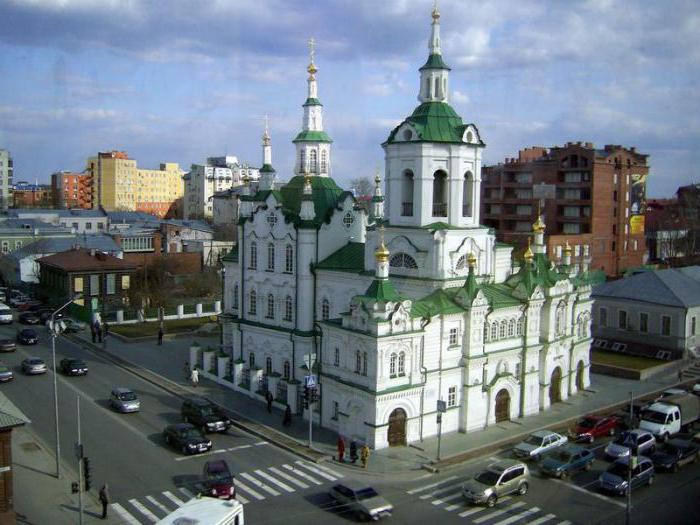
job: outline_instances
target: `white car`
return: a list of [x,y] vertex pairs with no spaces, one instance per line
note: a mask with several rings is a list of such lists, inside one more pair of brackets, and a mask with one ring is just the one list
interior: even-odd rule
[[537,460],[546,452],[567,443],[568,439],[564,436],[557,433],[545,430],[541,430],[533,433],[525,440],[514,447],[514,453],[516,457],[526,459],[532,459]]

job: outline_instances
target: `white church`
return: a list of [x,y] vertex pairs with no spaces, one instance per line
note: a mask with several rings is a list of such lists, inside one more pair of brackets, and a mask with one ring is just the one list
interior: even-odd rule
[[392,131],[382,146],[385,152],[384,189],[378,174],[369,214],[332,179],[332,140],[323,129],[323,107],[318,97],[317,71],[312,50],[301,131],[293,141],[296,147],[295,176],[280,189],[272,163],[270,139],[266,131],[263,142],[263,165],[258,188],[241,196],[237,246],[225,259],[223,347],[232,354],[231,387],[263,402],[268,390],[282,407],[288,404],[294,413],[310,417],[301,400],[305,375],[316,374],[320,388],[320,402],[313,406],[313,418],[323,426],[374,448],[404,445],[438,434],[437,413],[441,413],[441,433],[478,431],[496,423],[533,415],[589,386],[591,294],[587,265],[573,267],[568,250],[558,266],[548,259],[543,239],[546,226],[539,217],[533,225],[532,245],[520,261],[511,261],[511,247],[497,242],[493,231],[479,224],[482,141],[476,125],[464,123],[448,102],[450,68],[444,63],[440,48],[440,13],[434,9],[428,59],[420,69],[419,106]]

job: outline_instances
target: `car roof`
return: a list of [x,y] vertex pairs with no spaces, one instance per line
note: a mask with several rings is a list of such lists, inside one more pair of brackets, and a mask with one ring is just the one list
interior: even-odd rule
[[540,430],[532,433],[531,436],[541,437],[545,437],[550,435],[552,434],[556,434],[555,432],[547,430]]
[[637,436],[646,435],[646,434],[650,434],[649,432],[643,429],[631,429],[624,432],[630,434]]
[[130,389],[125,387],[117,387],[112,389],[112,393],[117,394],[132,393],[134,392]]
[[171,428],[177,430],[184,430],[195,429],[194,425],[192,425],[188,423],[178,423],[170,425],[166,428]]
[[507,469],[517,466],[524,466],[523,462],[511,459],[504,459],[488,465],[488,470],[496,471],[501,472]]
[[30,362],[34,362],[38,361],[43,362],[43,359],[40,358],[35,356],[31,356],[27,358],[26,357],[25,361]]
[[190,398],[186,398],[186,401],[199,406],[205,406],[212,405],[213,403],[203,398],[199,397],[188,397]]
[[212,460],[206,462],[204,468],[209,471],[230,471],[228,466],[225,460]]
[[[619,458],[614,461],[613,464],[617,463],[620,464],[627,465],[629,461],[629,456]],[[648,458],[644,456],[638,456],[637,460],[639,464],[644,463],[652,463],[651,459]]]
[[573,454],[574,453],[578,453],[583,451],[587,451],[589,450],[585,447],[571,443],[568,443],[560,447],[555,448],[554,451],[565,451]]
[[356,491],[368,488],[373,488],[368,484],[357,480],[347,479],[340,483],[335,486],[342,486],[347,488],[353,491]]

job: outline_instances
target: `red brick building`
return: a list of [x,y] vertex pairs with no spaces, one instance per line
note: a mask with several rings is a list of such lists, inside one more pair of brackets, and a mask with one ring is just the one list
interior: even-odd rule
[[24,425],[25,421],[5,412],[0,411],[0,525],[14,525],[16,522],[16,518],[13,501],[14,500],[13,479],[12,442],[12,429]]
[[65,171],[55,173],[51,175],[51,187],[54,206],[61,208],[75,208],[92,209],[93,205],[93,180],[92,175]]
[[17,208],[50,208],[53,203],[53,197],[51,187],[44,185],[31,184],[20,182],[13,187],[12,194],[12,207]]
[[609,275],[617,275],[629,268],[641,266],[645,261],[644,213],[645,209],[646,181],[649,171],[646,155],[637,153],[634,147],[628,149],[618,145],[607,145],[602,149],[596,149],[593,144],[580,142],[552,148],[534,147],[520,151],[517,159],[508,157],[504,163],[482,168],[481,202],[483,223],[494,228],[500,241],[525,247],[540,204],[546,226],[548,252],[559,258],[566,241],[573,247],[572,261],[577,264],[584,255],[592,257],[591,269],[601,269]]

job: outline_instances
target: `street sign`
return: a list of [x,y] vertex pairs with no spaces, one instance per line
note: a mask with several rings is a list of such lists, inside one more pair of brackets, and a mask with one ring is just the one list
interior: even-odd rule
[[445,413],[446,411],[447,405],[446,407],[446,402],[442,400],[438,400],[437,403],[437,411],[441,413]]
[[309,374],[311,375],[306,375],[304,378],[304,384],[306,388],[310,388],[315,387],[317,383],[315,374]]

